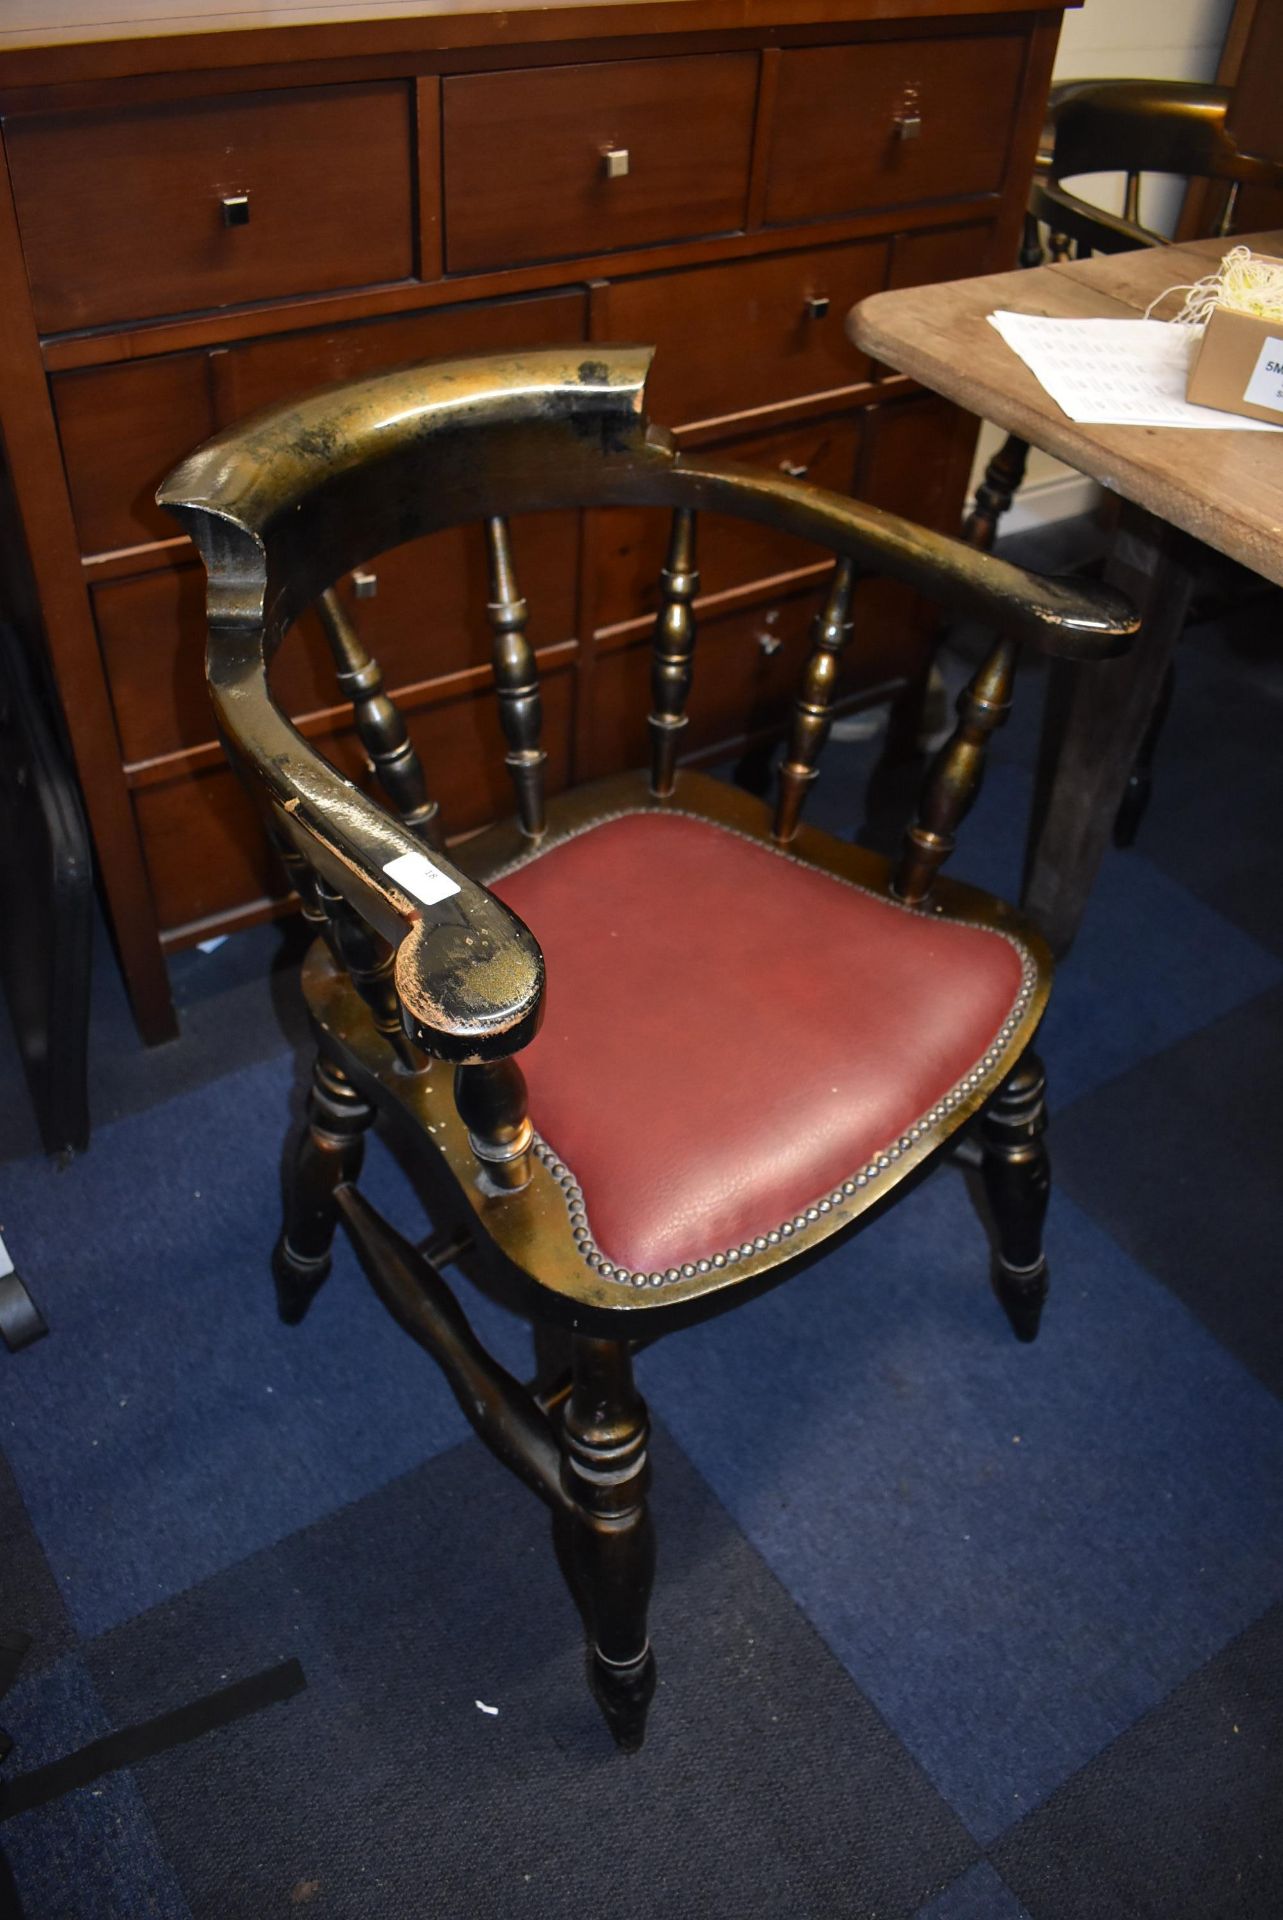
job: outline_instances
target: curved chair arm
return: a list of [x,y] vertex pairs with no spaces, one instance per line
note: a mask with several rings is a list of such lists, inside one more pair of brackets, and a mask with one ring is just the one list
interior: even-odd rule
[[423,1051],[455,1064],[492,1060],[516,1052],[533,1038],[542,1016],[544,961],[535,937],[505,905],[436,852],[429,853],[403,825],[333,768],[278,711],[262,687],[256,634],[234,636],[211,621],[211,688],[221,737],[242,779],[271,812],[274,826],[395,951],[393,979],[406,1032]]
[[677,455],[673,479],[684,483],[681,504],[736,513],[769,522],[900,580],[949,607],[977,617],[1016,640],[1032,644],[1045,654],[1086,661],[1110,658],[1126,652],[1140,622],[1130,602],[1114,588],[1045,578],[888,512],[814,486],[729,461]]
[[230,757],[277,829],[395,951],[394,982],[407,1032],[424,1050],[458,1063],[512,1054],[534,1036],[540,1017],[544,972],[539,945],[514,914],[440,855],[429,856],[415,838],[312,749],[271,700],[266,668],[290,622],[337,577],[377,553],[456,520],[492,514],[497,473],[520,504],[545,505],[545,494],[573,501],[605,458],[628,452],[643,439],[642,393],[650,350],[603,353],[576,346],[524,355],[490,356],[345,383],[290,405],[274,407],[212,438],[170,474],[156,495],[197,543],[208,572],[207,674],[219,731]]

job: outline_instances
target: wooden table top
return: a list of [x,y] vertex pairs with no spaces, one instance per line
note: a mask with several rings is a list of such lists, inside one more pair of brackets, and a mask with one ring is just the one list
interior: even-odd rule
[[[1209,240],[876,294],[854,307],[846,323],[853,342],[872,356],[1066,462],[1111,489],[1274,581],[1283,585],[1283,435],[1253,431],[1085,425],[1070,420],[986,319],[996,309],[1050,317],[1136,317],[1162,292],[1175,284],[1192,282],[1212,270],[1229,244],[1248,244],[1257,252],[1283,257],[1283,230],[1233,240]],[[1166,317],[1180,306],[1176,297],[1158,309]]]

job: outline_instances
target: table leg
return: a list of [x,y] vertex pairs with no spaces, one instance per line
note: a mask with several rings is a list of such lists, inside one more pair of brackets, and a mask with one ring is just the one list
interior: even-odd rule
[[1130,597],[1141,615],[1141,628],[1130,652],[1120,659],[1085,667],[1063,660],[1052,663],[1022,896],[1024,908],[1058,956],[1066,953],[1074,940],[1129,777],[1189,609],[1197,542],[1134,504],[1125,503],[1107,567],[1107,579]]

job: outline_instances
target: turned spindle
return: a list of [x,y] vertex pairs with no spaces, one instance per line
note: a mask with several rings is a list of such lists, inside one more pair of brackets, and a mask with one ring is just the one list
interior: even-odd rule
[[665,565],[661,574],[660,607],[655,626],[651,669],[652,709],[648,722],[652,740],[651,792],[658,798],[667,798],[674,792],[678,743],[688,721],[685,709],[692,678],[696,624],[693,605],[699,589],[699,575],[696,566],[696,525],[693,510],[679,509],[674,513]]
[[456,1108],[467,1129],[470,1144],[492,1184],[510,1191],[525,1187],[532,1177],[531,1148],[534,1130],[528,1116],[526,1083],[520,1068],[512,1058],[464,1065],[456,1069],[454,1087]]
[[351,620],[332,587],[319,597],[316,609],[333,657],[341,693],[352,702],[357,733],[384,790],[403,823],[426,845],[440,850],[443,846],[437,803],[428,797],[423,767],[410,741],[403,717],[385,690],[380,668],[364,646]]
[[325,915],[329,948],[369,1010],[376,1028],[408,1070],[418,1071],[425,1065],[424,1058],[403,1029],[400,1003],[394,983],[395,950],[391,944],[371,928],[345,899],[319,878],[316,884],[317,899]]
[[506,762],[512,777],[522,831],[535,840],[545,831],[545,752],[541,746],[542,711],[535,654],[526,633],[527,606],[517,587],[508,522],[502,517],[493,517],[486,524],[490,598],[486,609],[493,634],[493,665],[499,699],[500,719],[508,746]]
[[795,705],[789,742],[781,769],[772,837],[780,844],[788,843],[796,834],[806,793],[817,774],[819,757],[831,727],[831,703],[835,694],[841,654],[851,633],[851,604],[855,581],[854,564],[845,559],[838,561],[824,605],[813,624],[811,651]]
[[989,737],[1005,721],[1010,710],[1017,648],[1014,640],[1000,639],[957,701],[959,723],[927,775],[914,824],[907,830],[893,885],[897,895],[909,905],[922,905],[928,900],[936,875],[956,845],[957,829],[970,810],[981,788]]

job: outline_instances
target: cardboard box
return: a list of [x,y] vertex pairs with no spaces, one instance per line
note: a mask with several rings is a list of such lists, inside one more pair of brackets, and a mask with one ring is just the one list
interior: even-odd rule
[[1190,372],[1186,398],[1194,403],[1283,425],[1283,319],[1268,322],[1218,305],[1212,314]]

